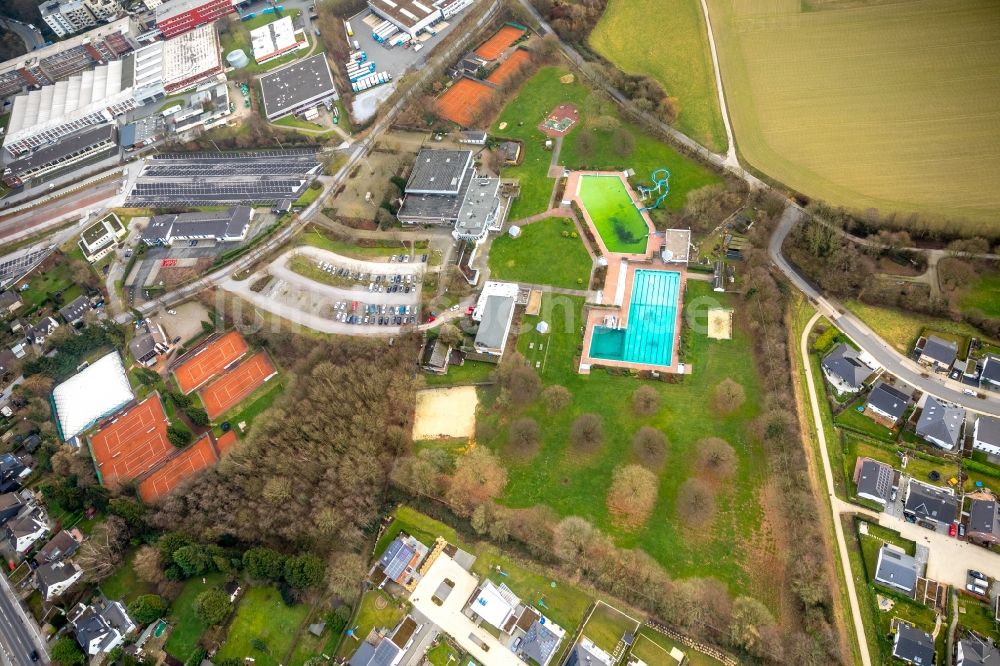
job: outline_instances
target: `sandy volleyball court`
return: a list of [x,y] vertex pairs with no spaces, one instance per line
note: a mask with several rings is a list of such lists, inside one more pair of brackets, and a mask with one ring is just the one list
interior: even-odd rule
[[478,402],[476,388],[471,386],[422,390],[417,392],[417,397],[414,428],[412,436],[414,440],[423,440],[445,438],[472,438],[475,431],[475,415]]

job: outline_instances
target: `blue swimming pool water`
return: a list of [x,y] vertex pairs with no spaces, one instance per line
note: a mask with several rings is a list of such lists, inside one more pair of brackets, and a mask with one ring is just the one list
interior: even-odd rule
[[679,304],[680,274],[674,271],[635,270],[628,319],[624,330],[595,326],[591,341],[590,356],[594,358],[662,366],[673,365],[676,334],[675,329]]

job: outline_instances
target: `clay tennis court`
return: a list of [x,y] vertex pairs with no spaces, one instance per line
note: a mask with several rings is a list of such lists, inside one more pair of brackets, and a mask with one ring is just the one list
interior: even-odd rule
[[194,391],[246,353],[248,349],[247,343],[237,331],[231,331],[216,339],[208,341],[198,348],[186,355],[184,360],[175,368],[174,373],[181,391],[186,394]]
[[220,456],[224,456],[232,447],[237,441],[237,437],[235,431],[231,430],[217,438],[216,443],[216,448]]
[[207,433],[192,445],[181,451],[141,481],[138,486],[139,496],[147,503],[152,503],[170,492],[183,481],[199,471],[212,466],[217,462],[218,458],[210,436]]
[[442,117],[463,127],[470,127],[480,110],[490,99],[493,95],[493,89],[482,83],[466,78],[461,78],[438,98],[437,103],[438,112]]
[[174,450],[166,435],[168,422],[158,395],[154,394],[118,417],[90,438],[90,445],[100,480],[105,487],[113,488],[124,482],[137,478],[167,458]]
[[501,86],[518,73],[522,68],[527,66],[531,59],[530,53],[522,49],[518,49],[487,77],[487,81],[495,84]]
[[504,25],[501,29],[475,50],[475,53],[484,59],[492,61],[499,57],[507,48],[523,36],[526,31],[522,29],[509,25]]
[[259,352],[228,371],[200,392],[207,412],[210,418],[214,419],[220,416],[239,403],[277,372],[265,352]]

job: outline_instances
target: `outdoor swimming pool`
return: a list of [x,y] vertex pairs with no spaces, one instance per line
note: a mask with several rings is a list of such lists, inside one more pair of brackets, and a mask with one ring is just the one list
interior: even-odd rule
[[649,231],[645,220],[635,205],[622,179],[616,175],[596,175],[588,174],[580,177],[579,196],[603,241],[610,252],[621,253],[645,253]]
[[679,272],[639,269],[634,272],[633,283],[627,323],[625,329],[614,329],[603,326],[594,326],[590,348],[591,358],[661,366],[673,365],[681,281]]

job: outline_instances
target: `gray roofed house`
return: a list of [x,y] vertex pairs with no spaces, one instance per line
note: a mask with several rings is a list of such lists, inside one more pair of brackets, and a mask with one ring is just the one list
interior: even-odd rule
[[992,355],[988,355],[983,367],[980,377],[980,382],[985,383],[995,388],[1000,388],[1000,357]]
[[191,240],[214,240],[218,242],[242,241],[246,237],[253,214],[253,209],[248,206],[236,206],[223,211],[197,212],[154,216],[140,235],[141,240],[149,245],[170,245],[176,240],[184,241]]
[[933,396],[928,395],[916,427],[916,434],[928,441],[944,449],[952,450],[960,440],[965,419],[965,410],[961,408],[939,400]]
[[433,342],[429,341],[425,348],[422,362],[422,366],[425,371],[437,374],[446,374],[448,369],[451,351],[451,347],[443,343],[438,337]]
[[568,657],[565,662],[565,666],[611,666],[614,662],[614,658],[604,650],[597,646],[589,639],[582,635],[579,640]]
[[62,530],[49,540],[36,554],[34,558],[37,564],[48,564],[61,561],[73,555],[79,547],[82,540],[82,535],[79,531],[74,529],[76,535],[66,530]]
[[970,504],[969,517],[967,528],[967,539],[984,545],[1000,543],[1000,504],[996,500],[978,499],[972,499]]
[[878,416],[894,424],[904,415],[911,402],[911,397],[905,393],[884,382],[878,382],[869,395],[865,405],[866,409],[872,411]]
[[921,350],[917,361],[923,365],[946,371],[950,369],[957,357],[957,351],[958,347],[956,342],[946,340],[932,335],[927,337]]
[[485,144],[487,137],[487,132],[479,130],[467,130],[460,132],[459,143],[468,144],[481,145]]
[[825,376],[841,393],[856,392],[862,389],[864,385],[864,380],[872,374],[873,369],[860,360],[860,353],[849,345],[841,343],[822,360],[821,367]]
[[11,453],[7,453],[0,456],[0,493],[8,493],[16,490],[21,487],[21,480],[31,473],[31,469],[24,464],[20,458]]
[[973,432],[973,448],[994,455],[1000,455],[1000,419],[988,416],[979,416],[976,421]]
[[49,316],[44,318],[26,330],[24,334],[26,339],[33,344],[41,345],[53,331],[59,327],[58,322],[53,317]]
[[383,638],[376,646],[372,646],[368,643],[362,643],[349,662],[350,666],[392,666],[397,660],[402,650],[391,640],[387,638]]
[[881,462],[866,458],[859,459],[860,467],[856,478],[857,490],[857,496],[886,505],[890,498],[895,476],[895,472],[891,466]]
[[927,632],[917,629],[900,620],[897,624],[892,653],[894,657],[914,666],[929,666],[933,664],[935,653],[933,637]]
[[488,296],[483,311],[482,319],[474,343],[476,350],[485,353],[502,356],[512,321],[515,304],[515,297],[493,294]]
[[970,633],[966,639],[957,642],[955,666],[1000,666],[1000,651],[995,644]]
[[267,119],[271,121],[308,109],[328,100],[335,101],[338,97],[329,65],[325,54],[321,53],[310,57],[299,60],[277,70],[263,75],[260,80],[264,108]]
[[85,296],[81,295],[62,308],[59,309],[59,313],[66,323],[70,325],[74,325],[81,321],[86,313],[91,310],[91,304],[89,299]]
[[472,150],[446,150],[422,149],[418,154],[412,171],[404,190],[408,194],[459,195],[464,176],[472,165]]
[[521,654],[525,657],[529,658],[541,666],[547,666],[552,657],[557,650],[562,638],[550,630],[540,620],[536,620],[525,633],[519,648]]
[[67,619],[72,626],[78,643],[88,655],[93,656],[110,651],[122,644],[127,636],[137,627],[128,615],[124,606],[118,601],[112,601],[102,608],[94,605],[86,606],[80,602],[68,615]]
[[35,571],[35,585],[42,595],[45,601],[50,601],[60,596],[82,577],[83,571],[75,564],[67,562],[56,562],[39,566]]
[[915,591],[918,572],[916,560],[912,557],[891,547],[887,544],[880,547],[874,579],[878,582],[901,591],[912,597]]
[[349,666],[369,666],[376,649],[376,646],[363,640],[349,661]]
[[40,510],[23,514],[7,523],[7,537],[11,548],[18,554],[24,554],[43,536],[48,529],[47,524]]
[[138,335],[129,341],[129,351],[137,362],[148,365],[152,364],[160,354],[166,353],[169,349],[169,343],[163,330],[159,324],[146,323],[145,328],[140,328]]
[[904,506],[904,514],[912,518],[925,520],[947,524],[954,522],[959,514],[959,501],[949,490],[927,485],[911,478],[907,488],[907,494]]
[[0,495],[0,525],[15,517],[25,505],[24,501],[15,492],[8,492]]
[[9,313],[14,311],[21,307],[23,302],[18,292],[12,290],[8,290],[0,293],[0,312]]

